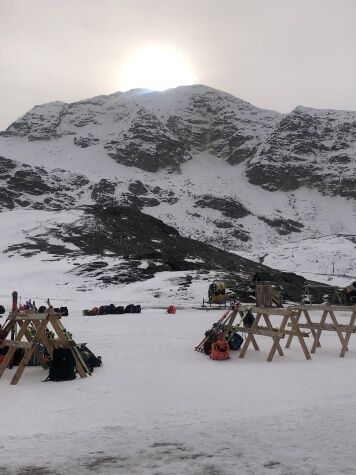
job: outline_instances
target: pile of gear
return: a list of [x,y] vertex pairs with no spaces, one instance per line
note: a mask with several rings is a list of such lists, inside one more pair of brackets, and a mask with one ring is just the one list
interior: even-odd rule
[[212,360],[226,360],[230,358],[230,351],[238,351],[244,341],[242,335],[238,332],[243,328],[251,328],[254,322],[255,318],[250,310],[247,310],[240,323],[227,331],[224,326],[218,323],[214,323],[211,329],[205,332],[205,338],[203,344],[203,350],[206,355],[209,355]]
[[[49,373],[45,381],[64,381],[76,379],[76,364],[71,350],[67,348],[55,348],[49,366]],[[97,356],[88,348],[86,343],[76,345],[76,349],[91,374],[94,370],[94,368],[102,366],[102,360],[101,356]]]
[[123,314],[127,313],[131,314],[136,313],[141,313],[141,306],[139,305],[130,304],[125,307],[123,306],[116,306],[113,304],[108,304],[110,305],[105,305],[97,307],[97,306],[90,309],[86,309],[82,311],[83,316],[91,316],[104,315]]

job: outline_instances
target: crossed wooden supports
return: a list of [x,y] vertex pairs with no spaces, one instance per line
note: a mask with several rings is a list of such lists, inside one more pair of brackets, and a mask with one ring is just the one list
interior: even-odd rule
[[[286,308],[260,307],[249,307],[237,303],[228,310],[218,322],[221,331],[226,332],[235,328],[234,324],[238,313],[242,317],[247,309],[257,315],[250,329],[239,324],[238,331],[247,335],[244,343],[241,348],[239,358],[244,358],[250,345],[257,351],[259,351],[259,347],[256,340],[256,336],[266,336],[272,338],[272,344],[266,361],[271,361],[277,351],[280,356],[284,356],[280,340],[286,336],[288,337],[285,347],[289,348],[294,337],[296,337],[303,352],[306,359],[311,360],[311,353],[315,353],[317,348],[320,347],[320,338],[323,331],[332,331],[336,332],[340,341],[341,347],[340,357],[344,357],[352,334],[356,332],[356,305],[352,306],[320,305],[298,305]],[[339,324],[335,314],[338,312],[348,313],[348,321],[344,324]],[[319,322],[312,322],[309,312],[310,310],[314,311],[322,311]],[[310,333],[313,339],[313,343],[310,352],[304,340]],[[276,316],[280,317],[279,326],[273,327],[269,316]],[[326,320],[329,315],[332,323],[327,323]],[[303,315],[305,319],[305,323],[299,321]]]
[[[248,348],[252,344],[255,350],[260,351],[254,335],[270,336],[273,342],[267,357],[267,361],[271,361],[277,351],[280,356],[285,356],[279,341],[287,335],[290,337],[297,337],[306,359],[312,359],[304,340],[304,338],[309,336],[309,334],[301,331],[297,319],[298,313],[295,311],[288,308],[273,308],[255,307],[250,310],[257,315],[252,326],[248,329],[244,328],[243,330],[247,335],[246,339],[241,349],[239,358],[244,358]],[[281,317],[279,327],[273,327],[270,319],[270,315]],[[286,329],[287,325],[291,327],[291,329]],[[264,320],[265,325],[262,324]]]
[[[311,349],[311,353],[315,353],[317,348],[320,347],[320,338],[323,331],[332,331],[336,332],[340,341],[341,347],[340,357],[344,357],[346,352],[348,349],[348,345],[352,334],[356,332],[356,305],[352,306],[322,305],[302,305],[300,306],[292,307],[298,312],[297,319],[297,323],[300,328],[306,328],[310,330],[314,339],[314,341]],[[348,314],[348,322],[345,324],[340,324],[337,319],[335,313],[342,312]],[[322,311],[319,322],[313,322],[310,317],[309,310],[316,311]],[[289,348],[294,335],[290,335],[286,344],[286,348]],[[300,319],[303,314],[306,323],[300,323]],[[326,323],[326,320],[329,315],[332,323]],[[344,314],[341,318],[345,317]]]
[[[10,365],[16,349],[21,348],[26,349],[12,379],[10,384],[15,385],[19,380],[25,368],[34,354],[44,369],[48,368],[48,362],[39,349],[39,345],[44,346],[51,358],[53,353],[53,349],[57,347],[68,348],[70,349],[74,358],[78,374],[83,378],[90,373],[77,348],[76,344],[65,330],[60,320],[60,317],[51,306],[43,313],[38,313],[37,310],[31,309],[24,311],[15,310],[11,311],[7,320],[4,326],[0,331],[0,348],[8,347],[8,351],[0,365],[0,379],[6,368]],[[52,337],[53,333],[46,332],[47,328],[50,323],[57,337]],[[9,333],[15,335],[15,330],[18,325],[18,332],[14,339],[8,339]]]
[[[297,321],[298,312],[290,309],[257,307],[252,308],[237,303],[228,310],[213,327],[213,331],[217,334],[223,332],[226,334],[233,329],[245,333],[247,336],[240,353],[240,358],[244,358],[249,346],[252,345],[256,351],[260,351],[255,337],[258,335],[272,338],[272,344],[266,361],[272,361],[276,351],[278,352],[280,356],[285,356],[279,341],[287,335],[297,337],[306,358],[311,359],[310,355],[304,340],[309,334],[301,331]],[[256,314],[256,317],[251,327],[247,328],[241,323],[247,309]],[[270,318],[272,314],[280,317],[280,323],[278,328],[273,327]],[[203,351],[204,343],[210,336],[206,336],[195,348],[196,351]],[[236,327],[236,318],[240,314],[241,320]],[[289,322],[291,329],[286,328]]]

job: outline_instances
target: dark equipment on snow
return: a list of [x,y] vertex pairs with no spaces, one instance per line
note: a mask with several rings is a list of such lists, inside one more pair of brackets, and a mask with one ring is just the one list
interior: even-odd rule
[[228,343],[225,338],[224,333],[223,333],[218,336],[216,340],[212,345],[210,354],[210,358],[213,360],[225,360],[230,359],[230,348]]
[[102,360],[101,356],[95,356],[95,355],[88,347],[87,349],[86,343],[82,343],[84,344],[77,345],[78,350],[82,358],[86,364],[90,372],[93,372],[94,368],[102,366]]
[[52,360],[50,364],[49,374],[45,381],[64,381],[76,379],[75,362],[74,358],[70,349],[66,348],[55,348],[53,351],[53,355]]
[[130,304],[125,307],[125,313],[141,313],[141,306],[139,305]]
[[3,315],[5,313],[5,309],[1,304],[0,306],[0,315]]
[[242,320],[244,328],[251,328],[255,320],[255,318],[250,310],[248,310]]
[[228,337],[228,342],[229,346],[232,351],[238,351],[240,348],[243,342],[244,341],[242,337],[238,332],[234,332],[231,337]]
[[355,305],[356,303],[356,281],[354,281],[345,289],[346,297],[346,304]]

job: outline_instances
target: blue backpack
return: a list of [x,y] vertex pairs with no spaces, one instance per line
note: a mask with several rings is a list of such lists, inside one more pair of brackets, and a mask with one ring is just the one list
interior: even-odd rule
[[231,338],[228,342],[229,346],[232,351],[236,351],[239,350],[243,342],[243,338],[242,337],[239,333],[235,332]]

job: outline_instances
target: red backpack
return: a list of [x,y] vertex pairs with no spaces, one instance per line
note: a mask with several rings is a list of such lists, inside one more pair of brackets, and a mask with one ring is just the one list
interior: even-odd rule
[[226,340],[224,335],[222,335],[212,344],[211,349],[210,358],[214,360],[225,360],[230,359],[230,349],[227,341]]
[[171,314],[175,314],[176,312],[176,306],[172,305],[171,305],[167,308],[166,313]]

